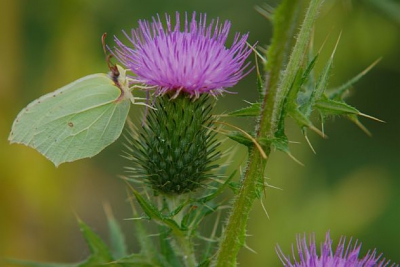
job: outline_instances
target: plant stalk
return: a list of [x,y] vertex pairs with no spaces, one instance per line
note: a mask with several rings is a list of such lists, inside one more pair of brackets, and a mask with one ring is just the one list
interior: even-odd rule
[[[289,91],[296,74],[296,70],[301,63],[310,38],[310,32],[317,14],[318,9],[323,0],[311,0],[302,26],[299,33],[288,63],[282,75],[281,74],[285,64],[285,48],[289,48],[292,43],[292,32],[296,24],[296,11],[300,6],[300,0],[284,0],[275,12],[273,21],[275,30],[271,45],[267,53],[267,57],[268,62],[265,67],[267,78],[264,85],[265,89],[265,94],[262,104],[262,108],[258,123],[256,130],[256,140],[260,140],[267,155],[269,156],[271,149],[271,142],[262,142],[262,140],[272,140],[279,129],[279,124],[283,119],[284,100]],[[254,146],[250,150],[249,158],[246,170],[242,179],[239,192],[234,201],[230,215],[221,240],[214,265],[219,267],[236,266],[236,261],[237,255],[240,249],[245,243],[245,235],[248,217],[254,201],[259,195],[258,193],[264,189],[264,176],[267,160],[262,158],[258,150]]]

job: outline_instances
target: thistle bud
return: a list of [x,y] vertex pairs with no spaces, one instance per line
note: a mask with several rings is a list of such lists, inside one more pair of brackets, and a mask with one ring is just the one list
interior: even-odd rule
[[146,123],[138,137],[134,142],[133,159],[137,166],[137,170],[143,175],[154,190],[163,194],[172,195],[187,193],[203,186],[205,181],[211,176],[210,171],[219,166],[214,162],[221,156],[217,148],[219,143],[215,137],[216,132],[212,131],[213,123],[210,112],[213,105],[206,94],[197,99],[192,98],[186,94],[180,94],[174,98],[167,94],[156,98],[154,109],[149,110]]

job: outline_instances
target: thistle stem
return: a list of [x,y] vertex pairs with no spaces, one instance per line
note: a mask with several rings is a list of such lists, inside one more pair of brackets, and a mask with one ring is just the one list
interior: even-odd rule
[[197,263],[194,251],[193,243],[191,241],[190,237],[181,232],[179,233],[173,233],[174,236],[180,249],[181,255],[182,253],[184,263],[186,267],[196,267]]
[[236,266],[236,256],[241,246],[245,245],[245,233],[247,224],[248,216],[252,207],[253,202],[256,197],[257,188],[263,186],[264,178],[263,178],[265,166],[267,161],[261,157],[261,155],[257,150],[253,149],[253,153],[251,153],[251,159],[250,159],[238,194],[235,200],[232,208],[232,212],[230,216],[220,244],[218,255],[217,254],[216,266]]
[[[305,18],[289,61],[283,75],[280,75],[284,65],[284,48],[289,48],[292,41],[292,31],[296,22],[295,16],[300,4],[300,0],[284,0],[274,15],[274,22],[275,30],[270,49],[268,51],[268,62],[265,67],[266,73],[265,91],[266,93],[263,100],[259,123],[256,130],[256,139],[272,140],[279,129],[279,125],[284,119],[283,115],[284,107],[284,100],[288,93],[292,82],[296,74],[296,69],[302,62],[305,50],[309,41],[311,29],[319,7],[323,0],[311,0]],[[262,191],[264,187],[264,174],[267,161],[263,159],[257,149],[252,148],[250,152],[249,159],[246,170],[242,179],[240,189],[237,196],[234,201],[231,213],[221,240],[219,250],[216,257],[215,266],[225,267],[226,266],[236,266],[236,258],[240,248],[245,244],[245,235],[248,217],[254,201],[258,196],[258,192]],[[266,154],[269,155],[271,150],[271,142],[264,142],[264,149]]]
[[[176,241],[177,245],[174,249],[176,254],[182,256],[184,263],[186,267],[193,267],[197,266],[196,256],[194,250],[193,244],[191,238],[191,231],[183,231],[178,229],[174,229],[171,234]],[[170,196],[166,198],[166,202],[168,206],[169,212],[174,212],[186,199],[188,195],[173,195],[175,196]],[[181,225],[184,213],[181,209],[181,211],[175,214],[173,218],[178,225]]]

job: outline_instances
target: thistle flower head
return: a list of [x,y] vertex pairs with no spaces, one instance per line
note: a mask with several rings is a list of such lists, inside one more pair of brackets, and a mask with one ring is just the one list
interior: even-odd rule
[[160,95],[170,92],[174,94],[185,93],[197,97],[201,94],[206,93],[216,95],[226,92],[225,88],[232,87],[251,70],[249,63],[245,64],[245,61],[253,49],[246,44],[248,34],[243,35],[236,33],[233,43],[230,48],[224,47],[231,25],[229,21],[220,24],[219,19],[207,23],[206,14],[200,14],[198,20],[194,11],[190,21],[186,13],[182,28],[178,11],[174,27],[172,24],[170,15],[166,15],[166,29],[159,16],[153,18],[151,22],[144,20],[139,21],[139,27],[132,30],[130,35],[124,32],[131,44],[126,46],[119,39],[115,38],[117,46],[114,53],[118,60],[133,72],[135,82],[156,88],[156,93]]
[[368,251],[364,257],[360,259],[359,255],[361,247],[361,243],[355,242],[353,246],[351,240],[346,247],[345,242],[345,237],[341,238],[335,252],[332,251],[332,241],[328,232],[326,235],[325,243],[321,244],[320,254],[318,257],[316,243],[314,234],[311,236],[308,244],[305,236],[297,236],[297,248],[299,261],[295,261],[295,252],[292,248],[294,263],[291,262],[290,256],[285,256],[280,247],[277,246],[276,250],[280,259],[285,267],[390,267],[394,267],[399,266],[394,263],[390,265],[390,261],[386,261],[385,258],[381,259],[382,254],[377,255],[376,250]]

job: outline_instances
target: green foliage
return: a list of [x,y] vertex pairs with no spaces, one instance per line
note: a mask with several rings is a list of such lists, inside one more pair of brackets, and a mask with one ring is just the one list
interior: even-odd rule
[[[313,55],[311,48],[311,41],[314,24],[319,9],[323,1],[319,0],[311,0],[307,12],[298,34],[290,56],[286,65],[283,48],[289,47],[292,41],[291,36],[283,33],[289,33],[291,29],[295,28],[296,22],[293,10],[290,9],[296,4],[292,1],[284,1],[273,17],[273,22],[275,29],[281,29],[274,35],[272,43],[267,52],[267,62],[265,66],[266,73],[264,83],[264,93],[260,96],[261,102],[252,104],[246,108],[231,112],[229,115],[237,117],[246,116],[255,116],[259,121],[254,138],[268,155],[272,148],[285,152],[294,160],[301,164],[290,154],[288,138],[285,133],[285,119],[289,116],[298,124],[308,141],[306,129],[310,129],[322,136],[326,135],[314,126],[311,118],[313,111],[318,111],[324,123],[326,116],[345,115],[359,125],[358,118],[359,114],[370,118],[344,102],[342,94],[363,75],[358,75],[343,86],[336,90],[327,91],[328,83],[333,64],[334,51],[315,81],[314,67],[320,55]],[[238,194],[233,205],[232,212],[221,241],[220,248],[216,261],[216,266],[236,266],[236,261],[235,257],[240,247],[244,245],[247,216],[254,199],[260,196],[264,185],[263,181],[265,164],[256,149],[250,149],[249,160]],[[231,132],[227,135],[232,139],[251,148],[255,146],[255,142],[251,140],[250,135],[236,132]],[[293,19],[289,21],[285,15],[289,15]]]
[[242,132],[235,131],[231,131],[227,133],[227,136],[231,139],[239,143],[240,144],[244,145],[247,147],[252,147],[254,144],[252,140],[247,136],[242,133]]
[[[323,1],[317,0],[311,0],[306,14],[286,66],[285,63],[285,48],[290,47],[292,39],[290,33],[296,22],[292,8],[296,5],[293,1],[284,1],[273,16],[273,23],[275,30],[272,43],[267,52],[267,62],[264,67],[266,71],[264,82],[265,90],[261,92],[260,102],[252,103],[247,107],[229,113],[228,115],[236,117],[255,117],[259,120],[255,135],[241,133],[236,131],[228,132],[228,137],[250,148],[249,153],[249,161],[237,197],[234,202],[231,215],[223,235],[216,261],[216,266],[236,266],[236,258],[232,256],[237,254],[240,247],[244,246],[247,215],[254,199],[260,197],[264,184],[264,174],[265,164],[254,148],[257,142],[268,155],[272,148],[284,152],[296,162],[302,164],[289,153],[289,141],[285,133],[285,120],[289,116],[298,124],[308,143],[307,128],[324,137],[324,133],[315,127],[311,119],[313,111],[318,111],[323,123],[327,116],[346,116],[368,133],[366,129],[358,122],[358,115],[376,119],[372,117],[361,113],[356,109],[344,102],[344,95],[350,87],[364,75],[372,66],[337,89],[329,90],[327,88],[336,47],[315,82],[316,72],[313,70],[320,54],[313,55],[311,40],[315,20]],[[285,15],[289,15],[293,19],[288,21]],[[258,81],[262,77],[258,75]],[[255,141],[249,137],[254,137]]]
[[[198,228],[200,224],[208,215],[215,213],[223,203],[214,202],[229,185],[235,174],[233,172],[224,182],[221,186],[218,182],[212,183],[208,190],[205,191],[203,196],[195,198],[188,194],[177,196],[170,196],[165,198],[161,209],[154,205],[152,198],[145,198],[142,193],[130,186],[132,192],[145,215],[134,220],[141,228],[151,220],[159,225],[159,250],[151,246],[150,250],[143,248],[150,246],[147,244],[143,246],[140,255],[149,255],[149,250],[152,258],[158,258],[157,265],[153,266],[197,266],[197,262],[196,258],[200,253],[193,248],[194,239],[202,240]],[[207,238],[206,246],[200,266],[208,266],[211,261],[210,256],[213,252],[217,243],[216,240],[212,241],[213,236]],[[149,243],[148,236],[143,232],[137,239],[144,239]],[[127,261],[124,259],[116,261],[119,263]],[[139,241],[144,243],[144,240]]]
[[103,264],[108,263],[114,260],[112,254],[107,246],[96,233],[91,230],[89,226],[88,226],[83,222],[78,218],[80,229],[85,239],[90,251],[90,257],[83,263],[76,266],[82,267],[97,266]]
[[[328,82],[333,64],[333,60],[336,46],[333,53],[320,74],[316,82],[312,82],[315,76],[314,67],[320,54],[316,54],[307,64],[302,63],[298,68],[295,77],[283,102],[283,106],[277,129],[273,138],[261,138],[257,141],[264,145],[268,143],[282,152],[289,153],[288,141],[284,129],[284,121],[288,115],[298,124],[306,138],[306,129],[310,129],[325,138],[324,133],[315,127],[311,119],[313,111],[317,111],[323,123],[328,116],[345,116],[359,126],[368,134],[370,134],[368,130],[364,128],[358,120],[358,116],[363,116],[374,120],[381,121],[380,120],[368,115],[362,113],[355,108],[346,103],[344,99],[346,94],[353,86],[358,81],[374,66],[376,65],[379,60],[376,61],[363,71],[339,87],[331,89],[328,88]],[[251,103],[250,106],[228,113],[229,116],[238,117],[258,117],[261,111],[262,102]],[[227,132],[228,137],[243,145],[250,147],[255,143],[242,133],[235,131]],[[305,69],[302,65],[306,65]]]
[[110,236],[112,252],[114,258],[116,259],[123,258],[127,256],[128,256],[128,251],[127,246],[125,242],[125,237],[121,229],[119,224],[113,215],[110,207],[107,205],[105,210],[106,210],[108,226],[110,232]]
[[164,216],[152,203],[148,201],[137,191],[136,191],[132,186],[131,189],[139,204],[145,213],[148,217],[148,219],[152,219],[163,225],[168,227],[174,231],[180,231],[185,229],[181,229],[179,225],[172,219],[168,216]]
[[259,115],[260,113],[261,107],[261,103],[255,102],[257,103],[251,103],[250,106],[228,113],[229,116],[240,117],[254,117]]
[[[90,255],[84,262],[70,264],[54,263],[42,263],[19,260],[8,260],[8,262],[21,266],[40,267],[96,267],[100,266],[123,267],[135,266],[144,267],[156,266],[171,267],[177,265],[170,265],[171,261],[168,260],[168,254],[158,254],[154,248],[146,251],[150,247],[143,246],[140,254],[132,254],[128,255],[126,248],[125,239],[122,233],[119,225],[108,209],[107,213],[112,247],[112,251],[108,247],[96,233],[87,225],[82,221],[78,219],[79,226],[82,233],[89,248]],[[147,238],[149,236],[141,236]]]

